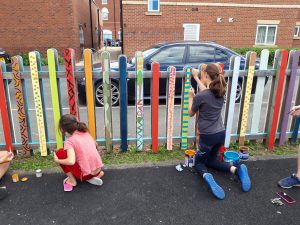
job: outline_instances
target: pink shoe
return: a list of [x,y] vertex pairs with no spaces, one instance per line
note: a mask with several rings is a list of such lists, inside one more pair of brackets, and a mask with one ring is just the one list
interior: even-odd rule
[[64,190],[65,192],[69,192],[73,190],[73,186],[65,182],[69,179],[67,177],[66,180],[65,178],[63,182]]

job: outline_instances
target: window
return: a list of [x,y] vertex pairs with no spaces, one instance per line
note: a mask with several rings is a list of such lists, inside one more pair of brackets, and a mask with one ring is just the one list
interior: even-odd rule
[[183,24],[184,32],[184,40],[187,41],[199,41],[200,31],[200,24]]
[[295,26],[294,35],[294,37],[299,37],[300,29],[300,25],[296,25],[298,26]]
[[255,44],[262,45],[275,45],[277,32],[277,25],[258,25],[257,28],[256,40]]
[[108,20],[108,16],[109,12],[107,8],[103,8],[101,11],[103,20]]
[[102,0],[102,4],[107,4],[107,0]]
[[151,61],[156,61],[160,63],[181,63],[183,62],[183,58],[185,49],[185,46],[175,46],[165,49],[164,49],[156,54],[155,56],[151,58]]
[[215,51],[214,47],[202,45],[201,46],[197,46],[193,45],[195,46],[190,46],[189,57],[188,62],[191,63],[210,63],[214,62],[214,59]]
[[151,12],[159,12],[160,10],[160,0],[148,0],[148,11]]
[[112,31],[108,30],[103,30],[103,38],[104,40],[111,39],[112,39]]
[[215,56],[215,60],[216,62],[220,62],[222,63],[227,62],[229,61],[229,57],[228,56],[225,52],[220,49],[217,48],[216,51]]

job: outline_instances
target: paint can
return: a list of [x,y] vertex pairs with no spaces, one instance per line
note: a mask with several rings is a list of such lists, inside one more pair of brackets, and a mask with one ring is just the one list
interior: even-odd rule
[[41,169],[37,169],[36,172],[36,177],[38,178],[42,177],[42,173]]
[[241,146],[240,145],[239,150],[240,159],[245,161],[249,159],[249,147],[245,146]]
[[17,173],[13,173],[15,174],[12,174],[12,181],[15,183],[19,181],[19,175]]
[[191,168],[192,167],[195,165],[195,157],[196,151],[194,150],[186,150],[185,153],[185,164],[186,166]]

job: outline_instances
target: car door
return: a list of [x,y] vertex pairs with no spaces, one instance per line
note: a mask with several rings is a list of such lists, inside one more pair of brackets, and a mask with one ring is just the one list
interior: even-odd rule
[[224,64],[224,69],[227,70],[229,69],[230,60],[230,56],[223,50],[219,48],[216,48],[215,51],[215,62]]
[[[177,70],[178,71],[182,71],[185,65],[184,62],[185,62],[186,52],[186,45],[173,45],[171,46],[167,46],[162,48],[156,53],[149,58],[146,63],[146,68],[148,71],[151,67],[150,66],[152,62],[159,62],[160,64],[160,70],[163,71],[167,71],[168,67],[171,66],[175,66]],[[166,85],[167,79],[160,79],[160,88],[159,92],[161,97],[164,98],[166,95]],[[146,78],[145,83],[145,87],[144,89],[145,93],[145,97],[150,97],[151,92],[150,87],[150,80]]]

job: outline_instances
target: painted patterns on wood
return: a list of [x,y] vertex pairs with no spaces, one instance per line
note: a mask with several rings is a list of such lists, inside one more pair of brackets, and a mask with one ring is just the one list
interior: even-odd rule
[[229,100],[228,111],[226,125],[226,134],[224,147],[228,148],[230,144],[231,133],[233,125],[233,119],[235,112],[234,113],[235,108],[236,94],[238,82],[239,72],[240,66],[240,62],[241,58],[237,56],[238,57],[232,57],[231,60],[230,66],[230,70],[233,70],[233,75],[231,85],[231,90],[229,98],[226,99]]
[[136,127],[137,145],[137,149],[140,151],[144,150],[143,149],[144,122],[144,118],[143,99],[143,87],[144,89],[143,80],[143,56],[142,52],[136,52]]
[[74,49],[69,48],[64,50],[64,62],[66,74],[67,83],[68,91],[68,98],[70,110],[70,114],[71,114],[75,116],[80,120],[79,108],[78,103],[78,98],[77,81],[74,76],[75,64],[75,53]]
[[158,109],[159,105],[159,83],[160,71],[160,67],[159,63],[155,62],[153,62],[151,66],[152,70],[152,89],[151,108],[152,114],[151,119],[151,123],[152,143],[152,149],[153,153],[157,153],[158,151],[158,129],[159,113]]
[[33,89],[34,101],[36,112],[37,123],[38,129],[39,138],[40,150],[42,156],[47,156],[47,152],[46,139],[45,131],[44,118],[42,104],[40,90],[38,74],[38,70],[36,54],[35,52],[30,52],[29,55],[30,68],[32,84]]
[[30,155],[31,150],[29,144],[29,133],[27,127],[27,116],[25,110],[25,103],[23,92],[22,84],[20,76],[19,61],[18,57],[16,56],[15,56],[11,58],[12,64],[13,81],[14,81],[15,92],[16,104],[18,113],[18,117],[22,142],[22,154],[28,156]]
[[59,130],[59,121],[61,117],[61,113],[60,109],[61,109],[59,101],[57,78],[56,74],[57,66],[56,61],[57,63],[57,53],[56,49],[48,49],[47,52],[48,63],[49,75],[50,82],[51,94],[53,110],[53,114],[55,131],[57,149],[63,148],[63,140],[61,132]]
[[174,109],[174,105],[175,91],[176,73],[176,67],[172,66],[167,70],[170,72],[169,78],[168,101],[168,105],[167,110],[168,108],[167,115],[167,150],[172,150],[173,148],[173,133]]
[[185,75],[184,90],[182,101],[182,117],[181,136],[181,149],[185,150],[186,148],[187,150],[187,142],[188,130],[189,116],[188,112],[189,94],[189,90],[191,86],[191,67],[186,67]]
[[256,54],[255,52],[251,52],[250,55],[250,57],[248,69],[247,80],[245,94],[242,112],[241,124],[240,133],[239,143],[242,145],[244,144],[245,137],[247,126],[248,119],[249,109],[251,94],[253,80],[255,67],[256,59]]
[[111,86],[110,73],[109,75],[110,69],[110,56],[109,52],[105,51],[101,53],[102,66],[103,78],[103,88],[104,108],[104,112],[105,130],[106,148],[108,152],[111,152],[113,147],[112,144],[112,112],[111,91]]
[[88,125],[89,131],[91,135],[95,140],[96,138],[96,128],[95,109],[94,89],[94,85],[92,77],[92,64],[93,66],[92,59],[92,51],[89,49],[85,49],[84,52],[84,65],[85,71],[86,91],[87,108],[88,114]]

